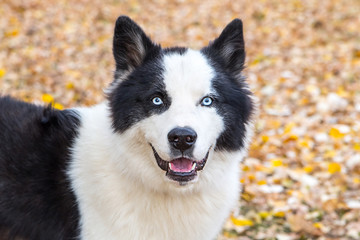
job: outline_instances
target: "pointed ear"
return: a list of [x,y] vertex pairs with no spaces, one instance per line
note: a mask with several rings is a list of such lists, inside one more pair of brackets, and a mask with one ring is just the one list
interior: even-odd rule
[[241,19],[235,19],[227,25],[218,38],[213,41],[205,50],[205,52],[212,53],[211,55],[215,56],[219,56],[225,65],[226,69],[231,73],[235,75],[240,74],[244,67],[245,55],[245,45],[243,35],[243,25]]
[[143,30],[133,21],[129,17],[125,16],[121,16],[117,19],[114,32],[113,45],[113,54],[115,59],[116,65],[116,70],[118,73],[122,73],[131,71],[143,63],[143,61],[146,56],[154,47],[158,47],[157,45],[153,44],[149,37],[147,37]]

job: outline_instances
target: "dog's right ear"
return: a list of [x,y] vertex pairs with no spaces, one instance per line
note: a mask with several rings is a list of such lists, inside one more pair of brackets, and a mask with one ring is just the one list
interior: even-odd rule
[[127,16],[121,16],[117,19],[114,32],[113,45],[113,54],[115,59],[116,65],[116,73],[121,74],[126,72],[130,72],[137,67],[142,64],[147,54],[155,47],[160,47],[155,45],[139,26]]

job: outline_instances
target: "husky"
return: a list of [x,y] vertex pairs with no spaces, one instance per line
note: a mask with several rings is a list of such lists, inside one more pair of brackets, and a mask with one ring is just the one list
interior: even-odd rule
[[116,65],[113,81],[105,91],[106,101],[92,107],[61,110],[20,101],[8,96],[0,97],[0,232],[1,239],[55,240],[59,239],[102,240],[161,240],[209,240],[217,237],[224,223],[237,203],[240,190],[240,177],[239,162],[245,157],[251,136],[254,107],[253,96],[242,74],[245,58],[242,20],[236,19],[229,23],[218,37],[199,51],[181,47],[164,48],[154,43],[134,21],[125,16],[120,16],[116,22],[113,40],[113,53]]

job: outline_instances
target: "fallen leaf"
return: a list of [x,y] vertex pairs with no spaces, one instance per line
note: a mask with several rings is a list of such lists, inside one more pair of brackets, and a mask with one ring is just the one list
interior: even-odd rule
[[239,226],[253,226],[254,224],[255,223],[251,220],[247,219],[239,219],[232,216],[231,217],[231,221],[232,221],[234,225]]
[[332,174],[336,173],[341,171],[341,166],[340,164],[335,162],[332,162],[328,164],[328,172]]

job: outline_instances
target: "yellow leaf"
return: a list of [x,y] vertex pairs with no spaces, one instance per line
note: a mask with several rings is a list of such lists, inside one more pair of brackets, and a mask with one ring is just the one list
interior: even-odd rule
[[259,212],[258,215],[263,219],[265,219],[269,217],[270,215],[271,217],[271,213],[270,212],[262,211],[264,212]]
[[298,136],[294,134],[291,134],[291,135],[287,137],[284,141],[286,144],[286,142],[295,141],[298,139]]
[[349,92],[345,90],[343,86],[339,87],[337,91],[337,95],[341,96],[339,97],[344,97],[345,98],[349,96]]
[[306,166],[302,169],[307,173],[310,173],[314,170],[312,166],[308,165],[310,166]]
[[336,156],[336,151],[332,150],[329,150],[325,152],[324,157],[325,158],[334,158],[332,157]]
[[360,151],[360,143],[355,143],[353,149],[356,151]]
[[341,133],[339,129],[332,127],[330,130],[329,135],[334,138],[337,139],[342,138],[346,135],[345,134]]
[[280,212],[276,212],[272,215],[275,217],[281,218],[285,217],[285,212],[279,211]]
[[265,143],[269,141],[269,136],[265,135],[264,134],[261,138],[262,142]]
[[304,139],[305,140],[302,140],[298,141],[298,146],[301,148],[310,148],[310,146],[309,141]]
[[250,181],[254,181],[256,179],[255,175],[249,175],[248,178]]
[[266,180],[261,180],[256,183],[259,185],[265,185],[267,183]]
[[63,110],[64,108],[64,106],[62,104],[58,103],[54,103],[53,108],[60,110]]
[[284,130],[284,134],[289,133],[290,133],[295,125],[295,123],[291,122],[292,123],[288,123],[285,127]]
[[329,163],[328,166],[328,172],[332,174],[337,173],[335,172],[340,172],[341,170],[341,165],[339,163],[331,162],[333,163]]
[[18,29],[14,29],[12,30],[11,30],[7,32],[5,32],[5,36],[8,37],[13,37],[18,35],[19,34],[19,30]]
[[2,68],[0,70],[0,77],[2,77],[6,74],[6,70]]
[[313,226],[316,228],[322,228],[323,226],[324,225],[320,222],[317,222],[313,223]]
[[282,159],[278,158],[273,158],[275,159],[271,159],[271,163],[273,167],[279,167],[283,165]]
[[290,189],[288,190],[287,191],[287,195],[291,196],[292,194],[293,196],[294,191]]
[[254,225],[253,221],[252,221],[248,219],[238,219],[232,216],[231,215],[231,220],[234,225],[239,226],[252,226]]
[[249,171],[251,169],[246,165],[244,165],[242,169],[242,171]]
[[305,105],[309,104],[310,100],[308,98],[304,97],[299,100],[300,105]]
[[249,202],[255,197],[255,195],[249,192],[244,192],[241,194],[241,198],[246,201]]
[[66,83],[65,87],[68,89],[73,89],[74,88],[74,84],[71,82],[67,82],[69,83]]
[[43,101],[47,103],[54,103],[54,99],[52,95],[48,94],[43,94],[42,97],[42,101]]
[[353,179],[353,183],[358,184],[360,184],[360,178],[357,178],[357,177]]

